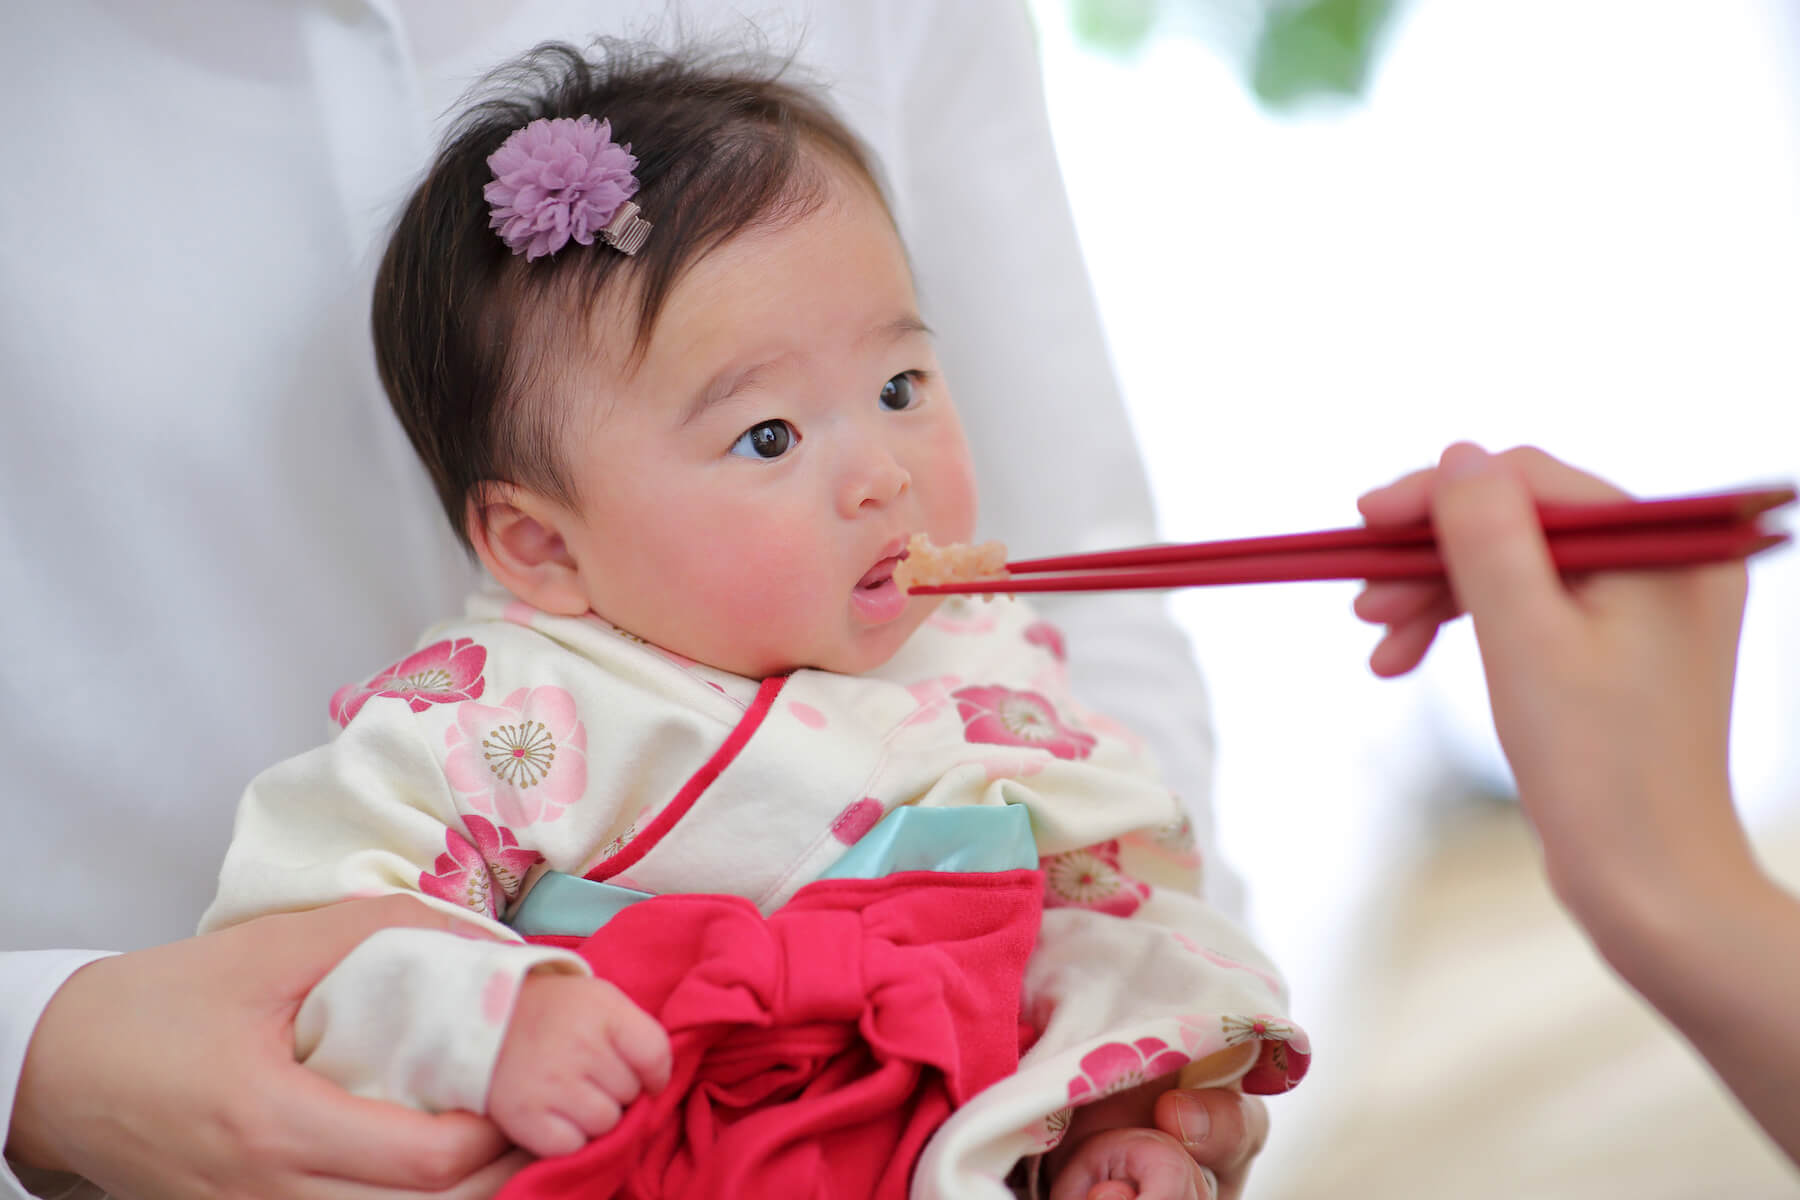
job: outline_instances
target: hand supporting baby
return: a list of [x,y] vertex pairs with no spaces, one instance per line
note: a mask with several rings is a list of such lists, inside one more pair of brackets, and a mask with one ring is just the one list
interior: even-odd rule
[[1269,1124],[1265,1103],[1227,1088],[1184,1090],[1171,1087],[1175,1077],[1168,1076],[1076,1109],[1063,1143],[1045,1157],[1043,1167],[1049,1183],[1048,1200],[1238,1200],[1244,1189],[1251,1164],[1266,1142]]
[[[661,1025],[612,984],[602,979],[539,971],[526,976],[513,1011],[488,1093],[488,1117],[520,1147],[540,1157],[571,1153],[614,1128],[633,1099],[668,1085],[672,1067],[670,1041]],[[1252,1162],[1266,1141],[1269,1116],[1261,1100],[1226,1089],[1172,1090],[1169,1077],[1078,1109],[1063,1149],[1050,1157],[1051,1200],[1237,1200]]]
[[673,1065],[669,1038],[662,1026],[614,985],[599,978],[534,971],[523,981],[499,1055],[488,1094],[488,1116],[513,1142],[541,1158],[572,1153],[617,1125],[626,1107],[642,1093],[658,1091],[668,1083]]

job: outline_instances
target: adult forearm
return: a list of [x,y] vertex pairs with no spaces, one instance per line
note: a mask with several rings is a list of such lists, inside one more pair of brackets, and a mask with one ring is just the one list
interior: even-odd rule
[[1611,904],[1592,899],[1576,912],[1613,968],[1689,1041],[1789,1157],[1800,1163],[1800,988],[1800,900],[1772,880],[1747,856],[1714,856],[1679,878],[1656,880],[1654,893],[1616,898]]

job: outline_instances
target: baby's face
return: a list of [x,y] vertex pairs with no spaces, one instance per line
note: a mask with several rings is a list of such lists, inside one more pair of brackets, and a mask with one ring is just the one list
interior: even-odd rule
[[[583,506],[571,540],[591,609],[606,619],[678,654],[758,678],[802,666],[856,674],[886,662],[929,613],[935,599],[903,595],[889,578],[907,535],[926,531],[937,544],[969,540],[973,530],[976,488],[963,432],[918,313],[910,272],[887,214],[865,185],[840,179],[821,208],[801,220],[746,232],[696,262],[673,289],[641,364],[627,378],[576,378],[574,395],[597,398],[571,425],[569,463]],[[616,347],[628,331],[608,328],[601,334]]]

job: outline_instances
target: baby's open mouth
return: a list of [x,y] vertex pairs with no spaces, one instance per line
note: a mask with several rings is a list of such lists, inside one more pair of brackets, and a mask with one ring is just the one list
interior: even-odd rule
[[871,590],[881,587],[892,579],[896,567],[902,556],[897,555],[885,558],[874,565],[860,580],[857,587],[863,590]]

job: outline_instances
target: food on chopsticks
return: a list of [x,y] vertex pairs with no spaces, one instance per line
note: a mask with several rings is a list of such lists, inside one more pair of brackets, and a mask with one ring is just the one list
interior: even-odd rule
[[[1193,543],[1171,543],[998,563],[996,577],[914,584],[913,594],[974,594],[1149,589],[1309,580],[1366,580],[1443,579],[1444,567],[1430,523],[1422,521],[1409,525],[1349,528]],[[1653,569],[1745,558],[1790,542],[1789,533],[1761,523],[1761,516],[1800,500],[1793,484],[1730,491],[1573,505],[1540,505],[1538,510],[1552,561],[1564,573]]]
[[904,590],[917,586],[957,584],[980,580],[1001,580],[1009,577],[1005,567],[1007,550],[1002,542],[994,541],[977,544],[954,543],[943,546],[935,546],[926,533],[911,534],[904,554],[895,569],[894,580]]

